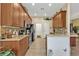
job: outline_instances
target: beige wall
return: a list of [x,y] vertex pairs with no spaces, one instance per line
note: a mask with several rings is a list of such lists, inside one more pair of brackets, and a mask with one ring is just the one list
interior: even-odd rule
[[77,19],[72,20],[73,26],[79,26],[79,18]]

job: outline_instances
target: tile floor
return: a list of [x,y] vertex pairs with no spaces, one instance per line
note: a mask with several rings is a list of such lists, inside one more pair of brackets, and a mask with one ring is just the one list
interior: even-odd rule
[[32,43],[32,44],[28,51],[27,51],[25,56],[46,56],[46,39],[38,38]]

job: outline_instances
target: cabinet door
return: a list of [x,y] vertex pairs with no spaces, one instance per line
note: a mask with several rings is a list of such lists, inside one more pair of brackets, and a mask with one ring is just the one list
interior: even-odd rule
[[59,16],[57,14],[56,19],[56,28],[60,27],[59,26]]
[[19,48],[20,55],[25,55],[27,50],[29,46],[29,44],[28,37],[23,38],[20,42],[20,46],[19,44],[20,48],[19,46],[20,50]]
[[13,26],[20,26],[18,25],[19,21],[19,6],[14,4],[13,11],[14,12],[13,15]]
[[1,2],[0,4],[0,27],[1,25]]
[[62,14],[62,18],[61,18],[63,22],[63,27],[66,27],[66,11],[63,11]]
[[23,25],[24,21],[23,23],[24,17],[23,16],[24,12],[21,6],[20,7],[20,16],[19,14],[20,22],[20,27],[23,27],[24,23]]
[[59,17],[55,16],[53,22],[55,24],[53,24],[56,29],[58,26],[58,18]]
[[22,24],[24,27],[25,23],[25,11],[23,9],[22,14],[23,14],[22,17],[23,18],[22,23],[24,24]]
[[22,14],[21,10],[21,6],[19,6],[19,25],[21,28],[21,21],[22,17],[21,14]]
[[63,27],[63,19],[60,18],[62,17],[61,12],[58,16],[58,24],[59,26],[57,27]]
[[1,24],[3,25],[10,26],[12,23],[12,9],[13,11],[12,6],[10,3],[2,3],[1,6],[1,16],[2,14],[1,19]]
[[12,21],[14,20],[13,17],[13,10],[14,4],[11,4],[10,7],[10,17],[9,15],[10,19],[9,18],[8,23],[11,27],[12,25]]
[[66,15],[65,11],[62,11],[59,15],[59,27],[66,27]]
[[70,37],[70,46],[72,47],[76,47],[76,37]]

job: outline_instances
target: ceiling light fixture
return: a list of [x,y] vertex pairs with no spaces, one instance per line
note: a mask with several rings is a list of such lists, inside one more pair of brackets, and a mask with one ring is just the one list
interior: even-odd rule
[[35,6],[35,3],[32,3],[32,6]]
[[51,3],[48,4],[50,8],[52,5]]

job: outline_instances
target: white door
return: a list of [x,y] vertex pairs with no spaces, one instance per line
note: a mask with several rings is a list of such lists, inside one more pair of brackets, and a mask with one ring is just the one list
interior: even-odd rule
[[37,23],[35,27],[35,35],[37,38],[37,34],[38,35],[42,36],[42,24],[38,23]]
[[47,40],[47,55],[50,56],[69,56],[70,54],[70,49],[69,38],[64,36],[60,37],[55,37],[57,36],[53,37],[55,36],[51,37],[48,37]]

